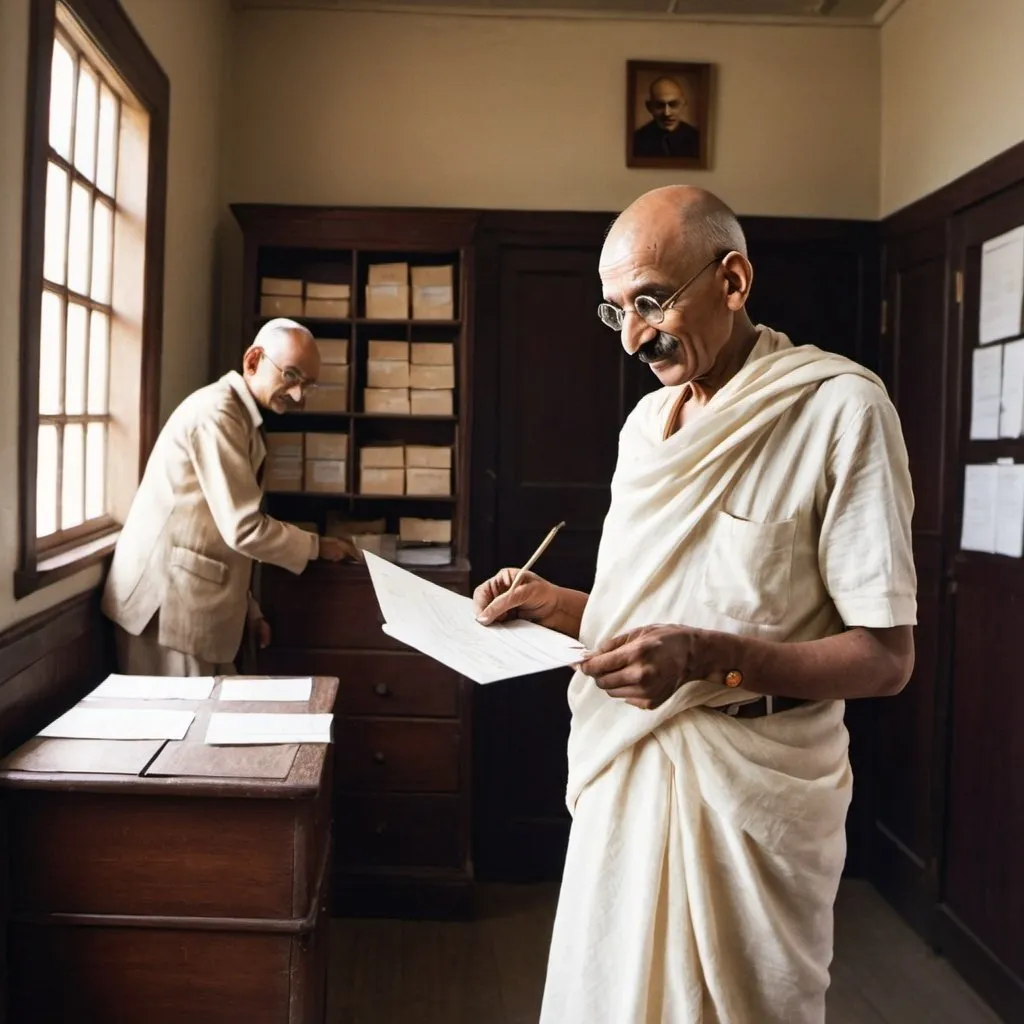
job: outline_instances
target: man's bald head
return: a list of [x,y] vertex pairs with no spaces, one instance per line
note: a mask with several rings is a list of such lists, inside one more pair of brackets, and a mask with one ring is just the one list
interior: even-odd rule
[[677,129],[682,120],[686,120],[686,115],[689,105],[687,93],[683,86],[675,78],[663,76],[656,79],[650,84],[645,105],[652,117],[664,131],[670,132]]
[[262,406],[279,413],[301,407],[307,387],[316,383],[320,370],[320,353],[312,334],[308,329],[294,321],[275,317],[261,328],[243,358],[243,371],[250,391]]

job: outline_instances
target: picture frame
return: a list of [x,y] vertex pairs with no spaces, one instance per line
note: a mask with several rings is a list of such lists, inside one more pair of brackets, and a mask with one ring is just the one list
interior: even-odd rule
[[707,169],[710,165],[710,142],[712,131],[710,102],[712,65],[707,63],[629,60],[627,64],[626,111],[626,165],[631,168],[690,169]]

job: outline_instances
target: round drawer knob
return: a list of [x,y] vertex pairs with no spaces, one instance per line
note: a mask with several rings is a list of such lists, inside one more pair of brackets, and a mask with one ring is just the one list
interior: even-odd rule
[[373,759],[375,763],[380,764],[384,764],[386,759],[385,754],[381,751],[375,751],[373,754]]
[[390,690],[387,684],[383,683],[377,683],[374,687],[374,693],[380,697],[386,697],[390,695]]

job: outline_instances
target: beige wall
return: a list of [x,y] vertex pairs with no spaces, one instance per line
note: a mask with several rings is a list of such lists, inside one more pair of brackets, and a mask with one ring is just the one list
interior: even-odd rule
[[[595,210],[617,210],[647,188],[684,179],[711,187],[746,214],[872,218],[877,214],[879,147],[879,42],[877,30],[584,19],[465,17],[313,11],[251,11],[238,16],[225,162],[226,194],[231,201]],[[719,65],[714,169],[708,172],[629,171],[624,165],[625,62],[630,58],[709,61]]]
[[885,216],[946,184],[1024,139],[1024,2],[1020,0],[906,0],[881,30],[882,129],[881,212]]
[[[171,80],[171,112],[161,411],[164,418],[183,396],[206,381],[213,308],[215,255],[213,242],[220,192],[218,167],[222,86],[230,14],[226,0],[123,0],[125,9]],[[100,571],[96,568],[15,603],[12,584],[18,545],[17,481],[19,308],[22,195],[26,98],[29,0],[0,0],[0,127],[5,143],[0,149],[0,308],[3,312],[0,340],[0,478],[5,482],[0,492],[0,628],[98,583]]]

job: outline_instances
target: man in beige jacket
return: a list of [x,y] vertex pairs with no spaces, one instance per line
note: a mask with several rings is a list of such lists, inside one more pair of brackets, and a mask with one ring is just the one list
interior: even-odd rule
[[342,560],[355,554],[343,540],[318,536],[264,514],[258,474],[265,456],[261,408],[280,413],[301,409],[306,391],[315,386],[321,363],[313,335],[292,320],[274,319],[262,328],[244,357],[242,374],[233,371],[189,396],[172,414],[157,440],[117,544],[103,598],[103,612],[116,626],[118,670],[130,674],[165,675],[232,674],[247,617],[265,647],[270,632],[249,592],[252,561],[267,562],[300,574],[312,559]]

